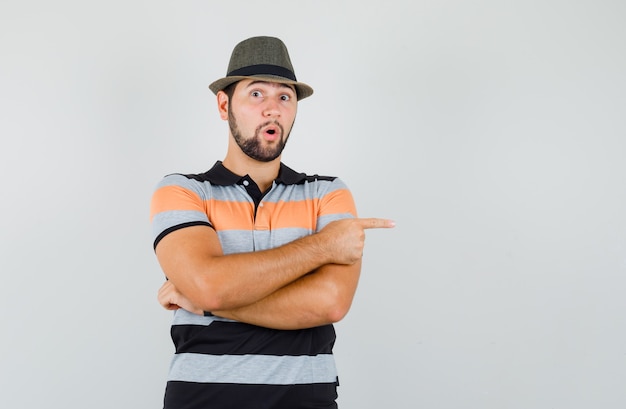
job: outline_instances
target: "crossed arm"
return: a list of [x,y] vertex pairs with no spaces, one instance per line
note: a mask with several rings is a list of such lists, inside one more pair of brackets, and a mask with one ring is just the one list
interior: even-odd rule
[[359,276],[366,229],[393,227],[393,222],[383,219],[370,218],[366,219],[348,219],[332,222],[319,232],[273,249],[256,252],[224,255],[215,230],[205,226],[188,227],[171,233],[160,241],[155,252],[168,280],[159,291],[159,302],[167,309],[183,308],[196,313],[210,311],[216,315],[270,328],[285,329],[307,328],[339,321],[348,311],[355,293]]

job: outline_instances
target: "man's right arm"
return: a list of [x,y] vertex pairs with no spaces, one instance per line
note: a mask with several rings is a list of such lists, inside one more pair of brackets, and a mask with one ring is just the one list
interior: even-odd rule
[[157,257],[165,274],[179,292],[190,300],[192,304],[206,311],[229,310],[253,304],[310,272],[326,264],[353,264],[361,259],[365,237],[364,228],[390,227],[390,221],[382,219],[345,219],[331,223],[319,232],[299,239],[274,249],[253,252],[224,255],[216,232],[208,226],[193,226],[177,230],[166,235],[159,243],[156,248]]

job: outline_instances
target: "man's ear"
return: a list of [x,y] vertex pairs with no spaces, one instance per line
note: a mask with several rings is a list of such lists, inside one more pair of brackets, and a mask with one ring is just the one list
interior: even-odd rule
[[218,91],[217,96],[218,111],[222,120],[228,120],[228,107],[229,101],[228,97],[224,91]]

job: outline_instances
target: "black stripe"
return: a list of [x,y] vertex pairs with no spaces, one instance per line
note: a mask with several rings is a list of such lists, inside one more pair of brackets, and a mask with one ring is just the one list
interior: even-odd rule
[[203,221],[191,221],[193,222],[188,222],[173,226],[166,229],[159,234],[154,241],[153,248],[155,250],[159,242],[168,234],[174,231],[178,230],[182,228],[194,226],[203,225],[213,228],[213,227],[210,223]]
[[[222,161],[217,161],[211,169],[204,173],[200,174],[177,174],[200,182],[209,182],[214,185],[229,186],[236,184],[243,178],[231,172],[223,166]],[[303,184],[304,182],[327,181],[332,181],[337,178],[334,176],[308,175],[304,173],[298,173],[281,162],[278,176],[275,181],[286,185],[299,184]]]
[[304,355],[331,354],[336,336],[333,325],[328,325],[307,329],[289,331],[269,329],[243,323],[215,321],[208,326],[190,325],[175,325],[171,327],[171,334],[177,353],[197,353],[217,355],[227,354],[232,355],[255,354],[300,356]]
[[297,81],[294,73],[288,69],[283,67],[274,65],[266,64],[259,64],[244,67],[234,70],[228,73],[227,76],[244,76],[267,75],[271,75],[283,77],[293,81]]
[[235,408],[239,409],[254,408],[291,409],[295,408],[306,409],[320,408],[337,409],[337,383],[327,383],[296,385],[253,385],[231,384],[201,383],[192,383],[176,381],[167,382],[164,401],[164,409],[195,409],[218,408]]

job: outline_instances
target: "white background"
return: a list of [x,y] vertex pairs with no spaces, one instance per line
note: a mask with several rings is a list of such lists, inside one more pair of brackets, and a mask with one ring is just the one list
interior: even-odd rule
[[217,114],[209,83],[224,75],[233,45],[252,35],[276,35],[286,42],[299,79],[313,86],[316,94],[300,103],[297,123],[282,159],[298,171],[340,176],[353,189],[360,215],[395,218],[397,229],[369,231],[362,278],[350,315],[338,325],[336,351],[341,383],[339,404],[342,409],[397,408],[626,408],[626,105],[626,3],[617,0],[471,1],[139,1],[135,0],[98,2],[64,1],[4,1],[0,4],[1,272],[0,408],[159,408],[172,349],[169,337],[170,313],[159,308],[155,294],[163,279],[152,250],[148,214],[152,188],[168,172],[202,172],[225,155],[227,128]]

